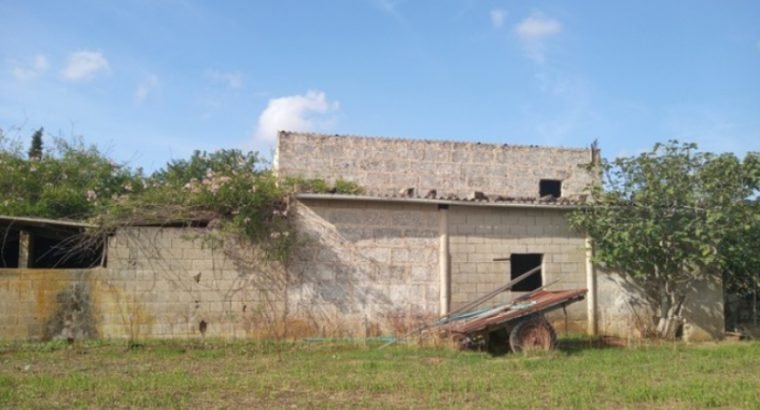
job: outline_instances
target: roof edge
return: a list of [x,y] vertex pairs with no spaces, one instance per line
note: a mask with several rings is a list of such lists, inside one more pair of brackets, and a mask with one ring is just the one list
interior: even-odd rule
[[579,209],[582,206],[578,204],[561,204],[539,203],[513,202],[497,202],[481,200],[467,200],[435,199],[408,197],[378,196],[343,194],[305,193],[300,193],[295,195],[296,199],[313,200],[363,201],[368,202],[401,203],[423,204],[436,205],[449,205],[479,207],[506,208],[539,209],[549,209],[556,210],[560,209],[569,210]]
[[0,222],[6,221],[11,223],[15,223],[40,226],[49,225],[65,227],[86,228],[98,228],[97,225],[81,222],[44,218],[11,216],[5,215],[0,215]]
[[449,139],[415,138],[410,138],[374,135],[340,134],[333,134],[313,132],[306,132],[283,130],[279,130],[277,138],[277,145],[279,145],[280,136],[285,135],[299,135],[311,137],[332,138],[348,138],[370,140],[378,140],[390,142],[406,142],[435,143],[474,146],[490,146],[496,148],[511,148],[530,149],[551,150],[581,152],[591,152],[592,147],[576,147],[545,145],[540,145],[518,144],[490,142],[468,141]]

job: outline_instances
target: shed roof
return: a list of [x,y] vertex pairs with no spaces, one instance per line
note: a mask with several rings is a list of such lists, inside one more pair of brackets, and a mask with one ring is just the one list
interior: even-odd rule
[[4,215],[0,215],[0,225],[13,225],[21,227],[57,228],[76,228],[80,229],[89,228],[97,228],[97,225],[82,222],[66,220],[31,217],[10,216]]

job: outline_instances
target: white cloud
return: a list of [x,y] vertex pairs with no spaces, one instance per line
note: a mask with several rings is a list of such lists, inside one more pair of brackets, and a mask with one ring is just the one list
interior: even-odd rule
[[135,102],[139,105],[143,104],[147,99],[151,93],[159,84],[159,78],[155,75],[152,74],[147,77],[140,83],[138,85],[135,92]]
[[530,58],[535,62],[539,64],[543,64],[545,60],[545,40],[561,32],[563,27],[560,22],[554,19],[543,16],[540,12],[534,12],[533,14],[522,21],[514,27],[514,31],[518,37]]
[[243,84],[242,75],[240,72],[228,72],[210,71],[208,75],[211,80],[216,83],[221,83],[225,85],[230,88],[235,89],[241,88]]
[[491,23],[493,28],[499,28],[503,27],[504,23],[507,13],[504,9],[497,9],[499,8],[490,10],[490,17]]
[[553,35],[560,32],[562,28],[561,23],[554,19],[544,17],[541,13],[535,13],[521,22],[515,27],[515,31],[520,38],[526,41],[539,41],[544,39],[549,36]]
[[22,81],[34,78],[45,73],[49,67],[48,61],[45,56],[40,54],[41,55],[36,55],[31,63],[27,65],[15,64],[11,71],[12,74],[16,80]]
[[330,127],[334,120],[331,114],[336,112],[339,108],[339,103],[335,101],[329,101],[323,91],[309,91],[305,94],[269,99],[268,104],[259,117],[257,130],[254,137],[258,141],[271,142],[275,140],[278,132],[282,130],[305,131],[319,131]]
[[64,78],[69,80],[76,81],[89,79],[101,72],[106,72],[110,71],[110,65],[107,59],[98,51],[92,51],[82,50],[70,54],[67,64],[62,73]]

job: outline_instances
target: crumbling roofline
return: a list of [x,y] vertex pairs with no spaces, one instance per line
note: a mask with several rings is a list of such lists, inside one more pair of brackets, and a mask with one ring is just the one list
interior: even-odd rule
[[582,206],[575,204],[555,204],[535,203],[513,202],[501,202],[469,200],[434,199],[397,197],[389,196],[385,197],[379,196],[339,194],[305,193],[296,194],[296,199],[307,200],[328,200],[351,201],[376,202],[389,203],[405,203],[439,205],[474,206],[478,207],[536,209],[565,209],[569,210],[578,209]]
[[407,138],[372,135],[338,134],[330,134],[311,132],[305,132],[281,130],[278,134],[278,147],[281,136],[304,136],[313,138],[332,139],[346,139],[367,140],[380,141],[390,143],[399,142],[404,143],[447,144],[457,146],[481,146],[495,148],[507,148],[533,150],[552,151],[587,152],[592,152],[592,147],[577,147],[555,146],[540,145],[518,144],[487,142],[460,141],[456,140],[444,139]]

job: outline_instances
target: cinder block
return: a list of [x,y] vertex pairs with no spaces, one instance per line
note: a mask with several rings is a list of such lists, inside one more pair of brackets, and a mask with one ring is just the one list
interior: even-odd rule
[[195,249],[190,248],[186,249],[181,249],[183,259],[209,259],[213,256],[210,251],[206,249]]

